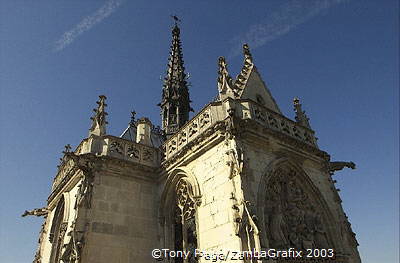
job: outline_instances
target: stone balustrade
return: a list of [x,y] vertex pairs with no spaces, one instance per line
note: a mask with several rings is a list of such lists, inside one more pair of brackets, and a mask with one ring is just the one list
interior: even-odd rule
[[168,160],[168,158],[176,153],[191,141],[193,140],[205,130],[210,127],[218,120],[217,111],[213,111],[213,107],[220,107],[220,102],[218,106],[213,106],[211,103],[207,106],[192,119],[181,128],[178,133],[175,134],[171,137],[165,142],[165,156]]
[[165,158],[167,159],[179,151],[204,131],[217,122],[226,119],[228,115],[226,111],[227,104],[229,104],[236,109],[235,114],[240,119],[251,119],[257,122],[266,128],[279,133],[282,135],[290,137],[317,148],[317,140],[314,135],[314,131],[303,126],[292,120],[261,105],[250,100],[228,100],[223,102],[213,102],[208,105],[191,120],[181,128],[179,132],[170,137],[164,144]]
[[[160,161],[159,154],[159,150],[153,147],[141,144],[109,135],[103,136],[92,136],[83,140],[73,153],[76,155],[89,154],[91,153],[97,156],[107,156],[152,167],[158,167]],[[59,167],[57,174],[53,181],[52,190],[53,190],[64,181],[67,180],[77,167],[75,165],[75,161],[71,158],[66,158],[64,155],[62,162]]]
[[278,132],[284,134],[301,141],[307,144],[312,146],[317,147],[317,140],[314,135],[314,131],[298,124],[298,123],[285,117],[284,116],[269,109],[251,101],[241,101],[242,107],[247,109],[244,113],[244,118],[248,118],[252,119],[256,121],[265,127]]
[[104,140],[102,155],[109,156],[124,160],[143,164],[154,167],[158,167],[159,164],[158,151],[156,148],[142,144],[137,143],[117,137],[107,135],[103,136]]

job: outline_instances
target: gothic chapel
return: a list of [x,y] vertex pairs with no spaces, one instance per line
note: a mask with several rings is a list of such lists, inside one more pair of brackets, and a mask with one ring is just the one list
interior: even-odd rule
[[[160,103],[162,127],[156,129],[148,118],[132,119],[125,131],[118,137],[106,133],[106,96],[99,97],[88,136],[74,150],[67,144],[45,207],[25,212],[23,216],[32,215],[43,216],[44,220],[39,237],[39,243],[33,263],[147,263],[162,260],[166,262],[213,262],[201,257],[169,258],[154,259],[152,249],[219,251],[265,251],[269,249],[334,249],[335,259],[309,259],[313,262],[333,262],[354,263],[361,262],[357,247],[357,240],[341,204],[341,200],[332,175],[345,167],[356,168],[353,162],[331,162],[329,154],[319,148],[315,134],[298,98],[294,98],[295,121],[283,115],[257,70],[248,45],[243,45],[243,68],[235,79],[230,76],[224,56],[218,59],[218,96],[190,119],[190,99],[181,46],[179,26],[175,23],[172,29],[172,43]],[[272,262],[264,259],[243,258],[233,262]],[[308,262],[308,259],[296,260],[278,258],[276,262]]]

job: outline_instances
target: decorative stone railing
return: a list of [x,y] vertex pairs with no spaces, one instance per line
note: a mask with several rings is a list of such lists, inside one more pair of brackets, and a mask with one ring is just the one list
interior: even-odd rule
[[246,100],[248,101],[241,101],[242,107],[247,110],[243,110],[243,118],[247,118],[252,119],[256,121],[265,127],[278,132],[284,134],[301,141],[312,146],[317,147],[317,140],[314,135],[314,131],[303,126],[294,121],[287,118],[280,114],[275,112],[252,101]]
[[[158,167],[160,160],[160,154],[158,149],[152,147],[116,137],[108,135],[103,136],[92,136],[83,140],[73,153],[68,153],[78,155],[93,153],[97,156],[108,156],[127,161],[141,164],[152,167]],[[60,165],[56,176],[54,179],[52,187],[53,190],[67,177],[77,169],[74,162],[75,162],[73,158],[68,158],[64,156]]]
[[101,155],[109,156],[128,161],[144,164],[150,166],[155,167],[159,165],[159,152],[156,148],[141,144],[116,137],[107,135],[102,137],[104,139],[103,150]]
[[212,126],[218,119],[217,112],[216,108],[220,107],[221,103],[213,103],[219,105],[214,105],[212,103],[207,106],[200,112],[191,120],[180,129],[179,132],[175,134],[171,137],[165,142],[165,156],[167,159],[171,156],[178,152],[185,146],[192,141],[199,135],[208,128]]
[[228,99],[222,102],[213,102],[208,105],[191,120],[181,128],[179,132],[175,134],[166,141],[164,145],[165,157],[167,159],[177,153],[189,143],[192,141],[204,131],[217,122],[223,121],[228,117],[227,108],[230,107],[235,109],[235,114],[238,119],[251,119],[257,122],[263,126],[281,135],[290,137],[314,147],[318,149],[317,140],[314,135],[314,131],[302,126],[296,122],[257,103],[251,100],[236,100]]

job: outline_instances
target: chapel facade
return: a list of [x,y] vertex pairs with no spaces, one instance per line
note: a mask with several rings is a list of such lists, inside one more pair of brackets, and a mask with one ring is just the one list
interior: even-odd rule
[[[361,262],[354,233],[343,209],[333,173],[346,167],[356,168],[353,162],[331,162],[329,154],[318,148],[317,139],[299,100],[294,98],[295,121],[284,116],[258,72],[248,46],[243,46],[243,67],[236,79],[230,76],[225,58],[218,59],[218,96],[190,119],[190,99],[181,46],[179,25],[175,24],[172,30],[172,42],[160,104],[162,128],[155,127],[148,118],[132,119],[125,131],[118,137],[106,133],[106,96],[99,97],[88,136],[74,150],[67,144],[45,207],[28,211],[24,215],[35,215],[44,217],[34,262],[49,263],[63,262],[98,263],[108,262],[144,263],[160,261],[151,256],[152,250],[164,248],[174,251],[265,251],[269,249],[283,250],[291,248],[299,251],[333,249],[336,258],[312,259],[311,262],[332,262],[355,263]],[[162,257],[164,262],[209,262],[205,257],[196,257],[192,254],[185,258]],[[233,262],[281,262],[258,258],[242,258]],[[309,262],[309,259],[293,259],[293,262]]]

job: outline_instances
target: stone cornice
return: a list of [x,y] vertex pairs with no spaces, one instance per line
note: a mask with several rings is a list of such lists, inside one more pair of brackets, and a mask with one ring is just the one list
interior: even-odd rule
[[319,159],[321,159],[328,162],[330,158],[329,154],[309,144],[294,138],[293,137],[275,130],[263,127],[260,123],[250,119],[246,119],[244,120],[240,120],[239,124],[241,136],[244,137],[243,135],[248,132],[255,134],[257,138],[262,138],[266,135],[271,136],[279,141],[281,145],[288,147],[292,149],[300,150],[305,153],[313,155]]
[[[85,154],[77,155],[73,153],[68,153],[65,157],[65,164],[61,166],[53,184],[52,192],[50,194],[47,200],[49,204],[65,187],[73,178],[79,171],[86,173],[95,171],[97,172],[106,171],[105,167],[111,164],[121,168],[120,172],[115,172],[121,175],[128,174],[124,172],[125,169],[130,170],[135,170],[146,174],[149,173],[155,173],[158,168],[149,166],[141,163],[136,163],[124,160],[119,159],[111,156],[97,156],[91,153]],[[138,178],[145,180],[154,180],[154,177],[149,177],[137,175],[132,175]]]

